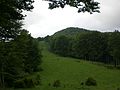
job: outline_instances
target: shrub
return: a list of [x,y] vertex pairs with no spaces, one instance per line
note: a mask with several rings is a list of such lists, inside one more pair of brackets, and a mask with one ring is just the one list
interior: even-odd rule
[[24,88],[25,87],[25,83],[23,79],[19,80],[18,80],[14,82],[14,88]]
[[59,80],[55,80],[57,81],[54,81],[53,86],[56,87],[60,87],[61,85],[59,84],[61,84]]
[[86,80],[85,85],[90,86],[96,86],[97,84],[96,80],[91,77],[90,77]]
[[84,82],[81,82],[81,85],[84,85]]
[[48,82],[48,86],[51,86],[50,82],[49,84]]
[[14,82],[14,88],[30,88],[35,86],[35,85],[32,79],[30,78],[23,78],[25,79],[21,79]]
[[35,85],[32,79],[30,78],[25,78],[24,80],[25,84],[25,88],[30,88],[35,86]]
[[120,88],[117,88],[117,90],[120,90]]
[[31,88],[36,86],[34,85],[40,85],[41,83],[40,82],[41,78],[40,80],[40,75],[38,74],[33,77],[26,77],[15,81],[14,83],[14,87],[17,88]]
[[34,82],[35,85],[40,85],[41,83],[40,82],[41,78],[40,80],[40,75],[38,75],[40,74],[36,75]]

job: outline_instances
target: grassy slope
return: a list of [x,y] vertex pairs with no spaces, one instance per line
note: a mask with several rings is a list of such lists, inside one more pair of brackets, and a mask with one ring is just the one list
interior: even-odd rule
[[[118,87],[120,87],[120,70],[108,69],[104,67],[93,64],[92,64],[89,62],[82,61],[78,62],[79,61],[78,59],[74,59],[65,57],[60,57],[56,55],[51,53],[46,49],[45,48],[44,44],[42,45],[44,46],[43,53],[43,62],[42,66],[44,70],[41,74],[42,81],[43,85],[43,90],[77,90],[75,89],[81,87],[80,84],[80,82],[82,82],[86,80],[86,78],[91,77],[92,77],[97,80],[98,86],[94,87],[90,87],[91,89],[92,90],[117,90]],[[62,87],[55,89],[57,88],[52,88],[52,86],[48,86],[49,82],[51,85],[54,81],[55,80],[60,80],[61,82]],[[65,84],[65,89],[64,87]]]
[[[43,41],[41,44],[43,48],[43,53],[42,51],[43,57],[43,61],[42,66],[43,70],[44,71],[40,72],[42,85],[32,89],[24,89],[26,90],[117,90],[118,86],[120,89],[120,70],[108,69],[102,66],[94,65],[96,64],[91,64],[90,62],[86,61],[82,61],[81,59],[80,63],[78,59],[76,59],[70,58],[57,56],[57,55],[50,53],[47,49]],[[82,89],[82,85],[81,87],[80,83],[85,81],[88,77],[92,77],[97,80],[97,83],[98,85],[94,87],[86,87]],[[61,84],[61,87],[57,88],[54,88],[52,85],[55,80],[60,80]],[[50,82],[50,86],[48,85]],[[19,89],[22,90],[24,90],[23,89]]]

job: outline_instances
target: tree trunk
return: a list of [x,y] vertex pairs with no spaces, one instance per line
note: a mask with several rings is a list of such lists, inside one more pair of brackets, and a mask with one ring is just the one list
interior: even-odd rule
[[0,78],[1,88],[4,88],[5,87],[4,74],[4,67],[3,69],[4,63],[2,63],[1,68],[1,73]]
[[117,67],[117,59],[115,59],[114,64],[115,67]]

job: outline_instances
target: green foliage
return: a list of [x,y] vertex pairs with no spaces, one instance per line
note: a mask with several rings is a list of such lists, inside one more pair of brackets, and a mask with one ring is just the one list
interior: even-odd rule
[[36,87],[34,86],[40,84],[40,78],[36,77],[26,77],[28,78],[23,78],[15,81],[14,84],[14,88],[31,88]]
[[51,42],[51,50],[56,53],[63,56],[67,56],[68,54],[69,46],[68,48],[69,44],[69,39],[65,36],[61,36],[53,38],[53,40]]
[[0,40],[11,40],[12,37],[12,39],[15,38],[19,33],[20,29],[22,25],[22,22],[19,20],[23,20],[25,16],[24,16],[22,12],[25,10],[30,11],[32,8],[33,10],[33,5],[31,4],[35,1],[31,0],[0,0]]
[[81,28],[74,27],[71,27],[67,28],[57,32],[53,35],[52,36],[54,37],[63,36],[72,37],[77,35],[75,34],[80,34],[88,32],[91,32],[89,30]]
[[95,0],[46,0],[50,2],[49,5],[49,9],[52,9],[60,7],[63,8],[67,5],[77,8],[78,8],[78,12],[86,12],[86,11],[90,13],[91,14],[94,12],[100,12],[99,9],[101,7],[97,6],[99,5],[99,3],[94,1]]
[[55,82],[54,80],[53,87],[60,87],[61,85],[60,81],[59,80],[56,80]]
[[37,40],[39,41],[43,41],[44,40],[43,37],[38,37]]
[[31,72],[37,71],[38,67],[36,66],[40,65],[41,61],[40,58],[41,60],[41,53],[39,49],[38,48],[38,42],[30,36],[30,33],[29,35],[27,30],[26,32],[25,30],[21,32],[21,35],[16,38],[16,41],[19,43],[17,43],[19,51],[20,49],[19,54],[21,51],[21,56],[23,59],[24,60],[25,58],[24,65],[25,71],[30,73]]
[[111,56],[112,56],[114,60],[114,64],[116,68],[117,64],[120,64],[120,32],[116,31],[112,33],[111,33],[109,37],[109,42],[108,42]]
[[18,80],[14,82],[14,87],[17,88],[21,88],[25,87],[25,83],[23,78],[22,80]]
[[[31,36],[28,32],[29,31],[23,30],[17,38],[9,42],[0,42],[0,49],[1,47],[0,54],[0,58],[1,56],[0,63],[0,81],[1,87],[5,87],[4,86],[8,87],[12,87],[14,86],[14,82],[18,80],[19,81],[15,83],[21,84],[21,87],[24,86],[23,81],[22,83],[21,78],[23,78],[28,75],[34,72],[39,70],[40,65],[41,61],[41,53],[39,48],[38,50],[38,45],[37,41],[33,38]],[[20,78],[20,82],[19,80]]]
[[50,45],[51,51],[57,54],[64,56],[68,56],[77,58],[87,60],[98,62],[102,62],[107,64],[111,64],[115,65],[116,68],[120,63],[120,55],[119,53],[120,49],[119,45],[120,46],[119,40],[120,34],[119,32],[103,33],[96,31],[89,31],[85,29],[73,28],[68,28],[61,31],[56,32],[52,37],[51,35],[51,40]]
[[[38,67],[41,62],[41,53],[40,53],[37,45],[38,45],[37,41],[35,41],[28,32],[29,31],[23,30],[21,30],[21,26],[23,25],[21,21],[22,20],[24,19],[25,15],[23,15],[23,11],[30,11],[33,9],[33,5],[31,4],[35,1],[31,0],[0,0],[0,49],[1,47],[0,54],[0,87],[4,87],[7,86],[11,87],[13,86],[13,82],[22,78],[29,74],[38,70]],[[23,82],[21,81],[18,82],[22,85],[20,86],[24,86],[25,85],[21,83]]]
[[97,84],[96,80],[91,77],[90,77],[86,80],[85,85],[90,86],[96,86]]
[[99,60],[104,56],[102,55],[107,55],[106,48],[107,50],[107,42],[103,34],[99,32],[90,32],[92,33],[88,33],[81,35],[77,36],[76,41],[76,43],[74,43],[75,49],[74,49],[76,53],[74,54],[79,55],[76,57],[89,60],[95,60],[93,61]]

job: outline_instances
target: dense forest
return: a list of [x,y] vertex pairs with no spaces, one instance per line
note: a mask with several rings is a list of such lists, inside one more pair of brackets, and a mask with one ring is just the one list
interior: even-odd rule
[[93,61],[98,62],[102,62],[107,64],[111,64],[115,66],[115,67],[119,66],[120,62],[120,32],[116,30],[113,32],[109,32],[103,33],[96,31],[90,31],[85,29],[77,28],[73,28],[71,27],[58,32],[51,36],[49,40],[50,48],[51,51],[62,56],[65,56],[77,58],[85,60]]
[[[40,69],[39,66],[41,62],[41,54],[39,49],[38,48],[38,42],[33,38],[31,36],[28,32],[29,31],[23,30],[22,30],[20,34],[21,35],[18,35],[15,39],[8,42],[7,41],[5,42],[1,41],[0,44],[0,87],[31,87],[33,86],[32,82],[33,78],[26,79],[28,78],[25,77],[27,77],[32,73],[38,71]],[[29,85],[26,83],[21,83],[24,82],[24,81],[27,80],[25,81],[31,84]],[[25,85],[22,84],[27,84]]]
[[31,0],[0,0],[0,90],[1,88],[10,87],[32,87],[34,86],[33,82],[33,78],[28,78],[30,79],[26,78],[34,72],[39,70],[39,66],[41,62],[41,55],[40,51],[38,47],[38,42],[31,36],[27,30],[22,29],[23,24],[22,21],[25,17],[25,15],[23,15],[23,11],[30,11],[33,9],[33,5],[31,4],[35,1]]

